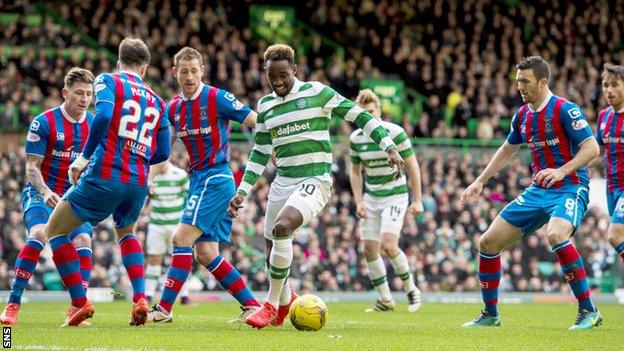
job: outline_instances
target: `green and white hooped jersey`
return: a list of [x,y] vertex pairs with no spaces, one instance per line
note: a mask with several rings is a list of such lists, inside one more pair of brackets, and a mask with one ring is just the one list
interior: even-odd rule
[[[376,198],[384,198],[398,195],[407,194],[408,190],[406,183],[406,177],[404,173],[399,179],[393,180],[397,169],[389,168],[386,153],[379,148],[360,128],[351,134],[350,139],[350,157],[353,164],[362,164],[364,171],[364,193]],[[381,124],[397,146],[399,152],[403,159],[404,159],[414,154],[410,140],[403,128],[397,125],[382,120]]]
[[189,178],[185,171],[170,164],[166,172],[155,176],[153,180],[155,186],[154,191],[150,198],[151,206],[152,206],[150,224],[157,225],[176,225],[180,218],[185,207],[186,198],[189,188]]
[[303,82],[296,80],[290,93],[284,97],[280,97],[273,93],[262,98],[259,102],[254,144],[238,191],[247,196],[263,172],[274,149],[276,156],[276,183],[285,186],[296,184],[305,179],[314,178],[331,183],[332,147],[329,130],[331,118],[339,117],[354,123],[378,145],[381,150],[387,150],[395,145],[379,122],[353,102],[336,93],[332,88],[318,82]]

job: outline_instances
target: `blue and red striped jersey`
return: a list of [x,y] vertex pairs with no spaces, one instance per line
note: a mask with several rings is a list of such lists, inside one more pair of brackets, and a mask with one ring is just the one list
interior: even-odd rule
[[230,129],[228,121],[232,120],[242,123],[253,110],[238,101],[230,92],[203,84],[194,96],[188,99],[181,94],[176,95],[166,106],[165,112],[170,122],[175,128],[177,137],[183,142],[190,157],[189,172],[202,169],[228,161],[228,149]]
[[607,188],[610,193],[616,190],[624,190],[624,147],[622,143],[624,143],[624,135],[623,131],[624,119],[624,111],[616,112],[611,106],[602,110],[599,114],[597,122],[597,128],[596,137],[597,141],[600,145],[605,147],[604,158],[605,167],[607,179]]
[[113,111],[109,127],[90,159],[90,163],[85,172],[85,176],[93,176],[101,179],[117,181],[131,184],[146,185],[149,171],[149,162],[155,150],[157,139],[157,134],[160,128],[169,126],[169,121],[163,117],[164,102],[156,93],[145,84],[140,76],[132,72],[122,71],[115,73],[104,73],[99,75],[94,82],[95,104],[111,103],[113,107]]
[[[534,111],[526,104],[519,108],[513,116],[511,127],[507,140],[510,144],[526,143],[529,147],[532,159],[532,170],[534,175],[545,168],[559,168],[574,158],[583,142],[593,137],[593,133],[584,113],[577,105],[557,96],[550,94],[541,107]],[[588,187],[589,180],[587,167],[583,166],[552,186],[552,188],[560,188],[570,185]]]
[[[26,153],[43,157],[41,172],[46,185],[57,195],[62,196],[71,186],[68,176],[69,166],[80,153],[87,140],[93,118],[92,114],[88,112],[78,121],[71,119],[65,110],[63,105],[46,111],[35,117],[31,123],[26,138],[25,149]],[[25,186],[34,188],[30,183]]]

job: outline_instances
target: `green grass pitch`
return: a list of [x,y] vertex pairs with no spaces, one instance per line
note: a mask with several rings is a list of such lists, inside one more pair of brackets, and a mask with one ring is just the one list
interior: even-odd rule
[[173,324],[151,324],[141,327],[131,327],[127,325],[130,306],[129,302],[97,303],[91,327],[61,328],[67,304],[56,302],[32,302],[23,305],[18,325],[12,327],[12,348],[35,350],[105,350],[109,349],[132,350],[249,350],[259,351],[324,350],[497,350],[622,350],[624,331],[624,305],[600,305],[606,323],[594,330],[583,332],[570,332],[566,329],[573,323],[576,313],[575,305],[551,305],[541,304],[501,305],[502,328],[462,329],[461,324],[476,316],[481,306],[474,304],[426,304],[415,314],[406,313],[404,304],[399,304],[394,312],[366,314],[362,312],[370,304],[358,302],[328,302],[328,324],[319,332],[303,332],[295,330],[288,320],[283,327],[253,330],[245,324],[229,325],[225,323],[237,314],[238,308],[234,302],[206,302],[193,307],[175,306]]

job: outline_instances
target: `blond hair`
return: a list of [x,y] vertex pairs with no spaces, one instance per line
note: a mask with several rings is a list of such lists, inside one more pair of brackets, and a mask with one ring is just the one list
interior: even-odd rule
[[287,60],[290,65],[294,65],[294,56],[295,56],[293,48],[288,45],[284,44],[276,44],[269,46],[266,50],[264,54],[264,62],[266,63],[269,61]]
[[372,90],[368,89],[362,89],[364,90],[360,90],[357,96],[355,101],[359,106],[363,106],[370,103],[375,103],[377,107],[380,107],[381,103],[379,98]]
[[176,53],[174,57],[174,66],[178,66],[179,62],[182,60],[187,60],[198,59],[201,67],[203,64],[203,60],[201,54],[196,49],[186,46],[185,46]]

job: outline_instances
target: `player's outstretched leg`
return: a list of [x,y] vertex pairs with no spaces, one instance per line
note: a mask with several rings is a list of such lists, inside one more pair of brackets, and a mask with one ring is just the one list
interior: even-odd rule
[[[38,239],[30,237],[26,242],[22,248],[21,248],[15,263],[14,273],[15,277],[11,286],[11,290],[8,303],[0,316],[0,322],[4,325],[11,325],[16,323],[21,303],[21,299],[23,292],[28,285],[28,281],[34,272],[39,259],[40,253],[44,247],[44,243]],[[43,231],[43,225],[41,225],[41,231]]]
[[236,318],[229,321],[229,323],[244,322],[247,316],[259,309],[260,305],[249,289],[240,274],[239,271],[220,255],[218,249],[218,243],[214,242],[201,242],[196,245],[196,257],[199,262],[207,267],[208,269],[219,282],[222,288],[229,292],[241,305],[241,314]]
[[589,286],[582,259],[574,246],[568,239],[553,246],[552,248],[556,255],[561,266],[563,273],[579,303],[577,318],[573,326],[569,330],[580,330],[591,329],[602,324],[603,319],[600,313],[591,301]]
[[500,253],[494,254],[487,254],[479,251],[479,260],[478,275],[480,282],[482,298],[485,304],[485,309],[473,321],[465,323],[462,327],[473,327],[500,326],[501,323],[497,308],[498,298],[498,291],[501,274],[501,264]]

